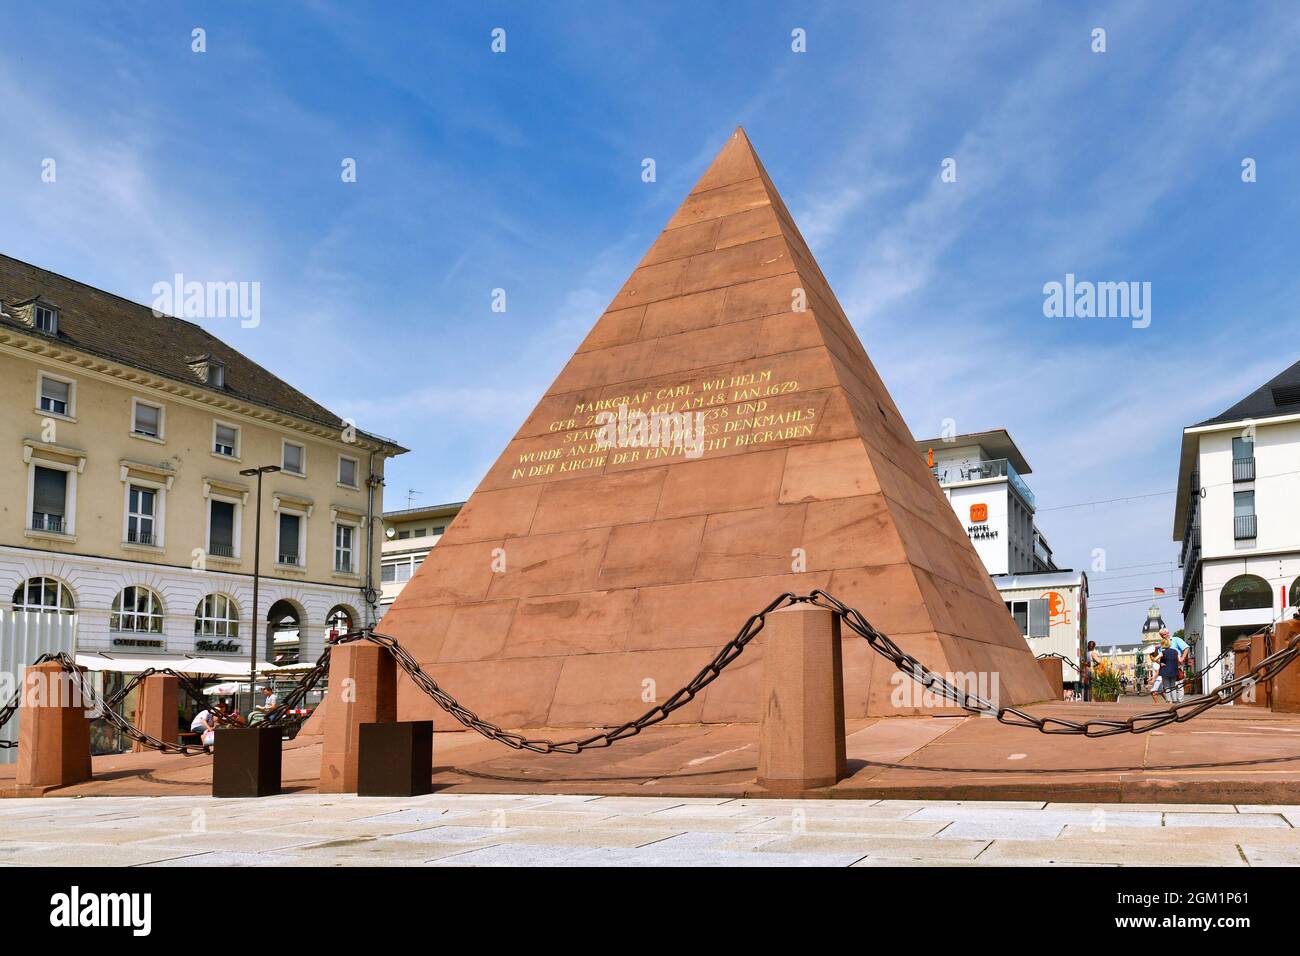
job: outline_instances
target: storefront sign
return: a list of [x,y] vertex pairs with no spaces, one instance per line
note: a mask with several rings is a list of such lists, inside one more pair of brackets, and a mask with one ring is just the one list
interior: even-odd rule
[[210,653],[239,653],[241,650],[241,646],[230,640],[198,640],[195,644],[196,651]]
[[983,523],[988,521],[988,505],[985,503],[978,503],[970,505],[970,520],[975,523]]
[[114,647],[129,647],[142,648],[165,649],[166,645],[165,640],[130,639],[122,638],[115,638],[111,640]]
[[976,524],[967,526],[967,531],[970,538],[974,540],[981,539],[996,539],[999,535],[999,530],[990,528],[987,524]]

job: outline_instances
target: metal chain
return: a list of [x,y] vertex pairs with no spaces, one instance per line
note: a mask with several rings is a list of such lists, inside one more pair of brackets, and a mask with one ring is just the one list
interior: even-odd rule
[[1230,644],[1219,653],[1219,655],[1210,661],[1192,676],[1187,677],[1183,680],[1176,683],[1170,689],[1181,688],[1209,674],[1210,669],[1226,657],[1226,656],[1232,649]]
[[1054,652],[1049,652],[1035,656],[1035,660],[1054,659],[1059,659],[1073,668],[1077,673],[1079,670],[1077,663],[1064,655]]
[[[20,687],[5,706],[0,709],[0,727],[4,727],[20,708],[23,691]],[[18,741],[0,740],[0,749],[14,749],[18,747]],[[52,654],[42,654],[33,664],[44,663],[52,659]]]
[[[89,704],[86,710],[95,715],[94,719],[102,719],[131,740],[161,752],[189,756],[211,753],[211,746],[194,747],[167,742],[145,733],[134,726],[114,709],[125,695],[122,691],[105,701],[94,690],[85,673],[68,654],[61,652],[53,654],[46,654],[37,659],[36,664],[54,661],[59,663],[63,671],[71,675],[76,680],[83,700]],[[0,726],[7,722],[18,707],[21,696],[21,689],[13,700],[0,712]],[[0,748],[10,749],[18,746],[16,741],[0,741]],[[146,675],[142,675],[128,685],[128,690]]]
[[1095,719],[1081,722],[1052,717],[1038,717],[1013,708],[1000,708],[978,696],[959,689],[903,651],[889,638],[872,627],[859,610],[847,606],[824,591],[814,590],[808,599],[814,604],[834,611],[849,628],[867,641],[871,647],[925,687],[973,714],[994,716],[1003,724],[1034,729],[1046,734],[1080,735],[1092,738],[1129,733],[1136,734],[1145,733],[1175,722],[1185,722],[1218,705],[1233,702],[1258,684],[1271,680],[1300,654],[1300,633],[1293,638],[1285,648],[1264,658],[1246,674],[1224,684],[1211,693],[1180,702],[1164,710],[1141,713],[1122,720]]
[[[973,714],[994,716],[1003,724],[1034,729],[1046,734],[1080,735],[1092,738],[1127,733],[1138,734],[1194,718],[1216,706],[1233,702],[1259,683],[1270,681],[1300,655],[1300,633],[1281,650],[1268,655],[1246,673],[1212,691],[1163,710],[1134,715],[1124,720],[1096,719],[1080,722],[1051,717],[1038,717],[1013,708],[1003,708],[955,686],[900,649],[889,637],[876,630],[856,608],[850,607],[820,588],[807,595],[783,593],[748,621],[684,687],[637,718],[602,733],[564,741],[525,737],[482,718],[447,694],[394,637],[366,629],[350,632],[331,641],[313,666],[262,723],[279,725],[303,718],[288,716],[329,671],[332,647],[364,639],[386,649],[416,686],[462,725],[511,748],[533,752],[574,754],[610,746],[662,721],[689,702],[736,660],[764,627],[767,615],[789,605],[808,603],[833,611],[849,629],[867,641],[870,647],[929,690]],[[211,753],[210,745],[198,748],[165,742],[142,732],[98,698],[81,671],[66,653],[43,655],[36,663],[56,660],[81,683],[83,695],[105,719],[127,737],[161,752],[191,755]],[[17,694],[0,712],[0,727],[13,715],[21,695]],[[126,694],[123,689],[107,703],[116,703]],[[193,682],[167,669],[185,684]],[[142,675],[128,685],[128,690],[146,675]],[[0,746],[14,746],[13,742],[0,742]],[[1205,671],[1226,654],[1226,649]],[[1058,653],[1040,657],[1062,657]]]
[[515,749],[541,753],[577,754],[589,749],[603,748],[638,734],[645,728],[660,722],[693,699],[743,653],[744,649],[763,629],[767,615],[785,606],[809,599],[785,592],[769,604],[765,609],[750,617],[734,638],[727,642],[691,681],[661,704],[656,705],[637,718],[604,732],[586,737],[558,742],[547,739],[531,738],[507,730],[478,716],[475,712],[463,706],[447,693],[393,637],[365,630],[344,635],[336,640],[335,645],[364,639],[387,649],[401,668],[424,693],[461,724],[485,737]]

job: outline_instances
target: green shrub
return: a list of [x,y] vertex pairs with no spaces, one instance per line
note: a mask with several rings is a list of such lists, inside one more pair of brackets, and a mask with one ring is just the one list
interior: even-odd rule
[[1097,701],[1116,701],[1121,693],[1121,684],[1119,674],[1111,669],[1103,672],[1094,673],[1092,681],[1092,698]]

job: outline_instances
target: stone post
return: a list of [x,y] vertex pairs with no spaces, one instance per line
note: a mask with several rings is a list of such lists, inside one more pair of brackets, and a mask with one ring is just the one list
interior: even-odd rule
[[395,661],[386,649],[367,641],[356,641],[331,648],[329,680],[323,731],[322,757],[319,792],[357,792],[360,725],[364,723],[387,723],[396,721],[397,682]]
[[88,780],[92,777],[90,742],[90,720],[86,713],[89,702],[81,699],[78,681],[55,661],[28,666],[23,679],[16,781],[18,794],[38,794],[52,788],[67,786]]
[[1039,658],[1037,662],[1050,685],[1053,692],[1052,700],[1064,700],[1064,681],[1063,662],[1060,658],[1052,657]]
[[[1273,681],[1272,696],[1273,711],[1283,713],[1300,713],[1300,660],[1297,660],[1277,674]],[[1300,632],[1300,621],[1290,620],[1279,623],[1275,629],[1273,643],[1274,651],[1284,649]]]
[[[1250,667],[1256,666],[1268,656],[1266,637],[1263,633],[1250,636]],[[1254,688],[1255,694],[1254,704],[1267,708],[1271,706],[1272,682],[1265,681],[1260,683]],[[1274,650],[1278,649],[1278,645],[1274,643]]]
[[[152,674],[144,679],[138,687],[136,726],[144,733],[169,743],[177,743],[179,738],[178,724],[179,682],[176,677],[165,674]],[[143,752],[151,749],[138,742],[133,744],[134,752]]]
[[792,793],[830,786],[847,776],[844,721],[844,705],[839,616],[827,609],[800,603],[769,614],[762,635],[764,649],[762,705],[758,769],[758,784],[773,792]]

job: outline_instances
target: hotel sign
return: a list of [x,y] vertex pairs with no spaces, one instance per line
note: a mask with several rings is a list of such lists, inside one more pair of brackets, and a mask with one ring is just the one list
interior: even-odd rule
[[969,509],[969,515],[971,523],[966,528],[968,535],[972,540],[989,539],[996,539],[999,534],[998,530],[990,528],[987,523],[988,519],[988,503],[972,503]]

